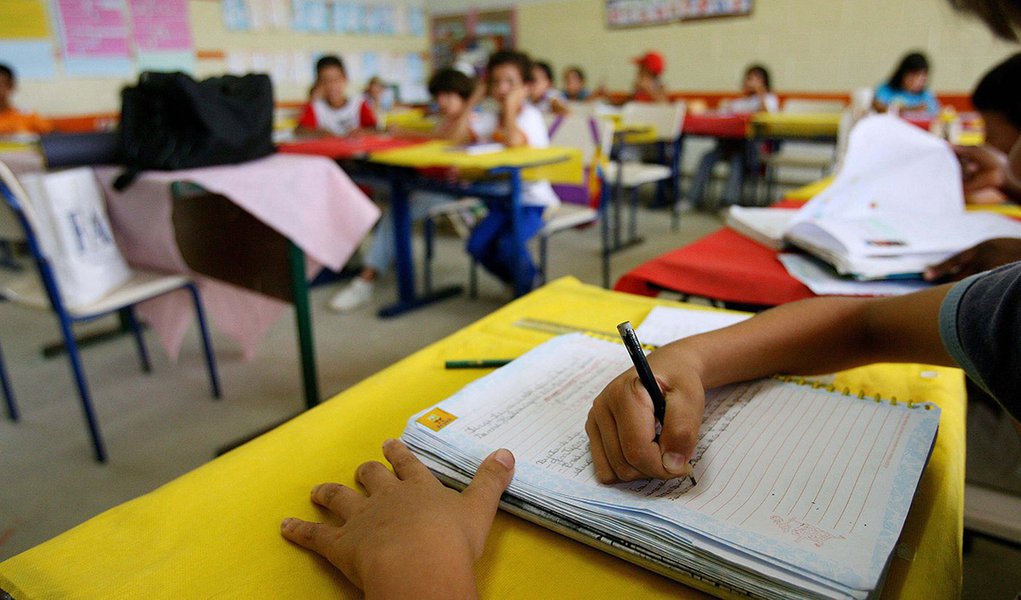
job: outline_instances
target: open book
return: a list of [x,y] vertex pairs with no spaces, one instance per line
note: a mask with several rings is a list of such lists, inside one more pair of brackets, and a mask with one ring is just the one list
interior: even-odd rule
[[976,244],[997,237],[1021,238],[1021,223],[1000,215],[966,212],[962,190],[960,165],[951,148],[942,140],[890,114],[863,118],[852,131],[844,163],[833,183],[798,210],[732,207],[727,214],[727,225],[765,246],[780,250],[785,244],[794,245],[832,265],[839,274],[864,280],[897,277],[920,277],[926,268]]
[[577,333],[557,337],[410,419],[402,439],[447,483],[463,487],[486,456],[499,447],[509,448],[516,456],[516,473],[502,504],[505,509],[564,534],[661,573],[719,595],[745,594],[761,598],[867,598],[876,596],[936,434],[940,410],[933,405],[885,402],[778,380],[762,380],[709,391],[693,465],[696,484],[689,478],[602,486],[595,480],[584,423],[593,399],[610,380],[631,365],[623,346]]

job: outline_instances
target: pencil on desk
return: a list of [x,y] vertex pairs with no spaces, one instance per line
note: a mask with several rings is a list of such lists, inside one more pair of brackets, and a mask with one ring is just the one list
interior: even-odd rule
[[477,369],[498,368],[510,363],[512,359],[477,359],[473,360],[447,360],[445,363],[445,369]]

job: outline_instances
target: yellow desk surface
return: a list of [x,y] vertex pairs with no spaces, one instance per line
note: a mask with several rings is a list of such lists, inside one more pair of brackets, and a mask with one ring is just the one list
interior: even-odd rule
[[[324,516],[307,501],[311,488],[322,481],[335,481],[354,486],[354,469],[365,460],[382,460],[380,445],[384,438],[400,436],[409,415],[445,398],[485,372],[443,369],[445,359],[516,356],[549,338],[548,334],[512,326],[518,319],[529,317],[606,331],[625,319],[639,324],[654,305],[676,303],[607,291],[564,277],[528,295],[386,369],[263,436],[143,496],[116,507],[47,542],[0,564],[0,586],[17,598],[319,598],[356,595],[356,590],[325,562],[281,539],[278,523],[288,515],[316,521]],[[839,374],[836,384],[908,399],[933,401],[943,407],[942,421],[933,454],[921,482],[884,589],[886,598],[953,598],[960,594],[964,453],[964,395],[962,374],[957,370],[908,365],[869,367]],[[499,514],[477,573],[483,598],[702,598],[704,594],[507,514]]]
[[522,167],[522,177],[527,180],[548,180],[554,183],[579,184],[583,182],[583,159],[580,149],[561,147],[535,148],[528,147],[508,148],[496,152],[477,154],[458,151],[457,146],[445,141],[434,141],[395,149],[372,152],[370,160],[377,163],[412,168],[426,168],[435,167],[456,168],[465,171],[486,171],[502,167]]
[[798,138],[837,137],[842,113],[762,113],[757,113],[751,120],[751,129],[757,137],[789,137]]

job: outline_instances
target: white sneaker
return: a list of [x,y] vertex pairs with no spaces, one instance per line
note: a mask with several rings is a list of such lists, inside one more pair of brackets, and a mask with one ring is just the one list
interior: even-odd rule
[[358,277],[333,296],[328,305],[331,310],[338,312],[347,312],[368,304],[372,298],[374,287],[374,282],[368,281]]

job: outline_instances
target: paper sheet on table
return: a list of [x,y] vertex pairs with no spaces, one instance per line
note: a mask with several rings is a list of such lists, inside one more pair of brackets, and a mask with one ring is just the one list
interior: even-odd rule
[[842,168],[831,185],[813,198],[795,215],[792,224],[806,220],[837,216],[842,217],[865,216],[874,212],[916,215],[942,215],[963,213],[964,205],[960,166],[950,146],[944,141],[892,115],[876,115],[862,119],[851,132],[847,151]]
[[928,288],[931,284],[918,280],[889,280],[867,281],[847,279],[838,276],[827,266],[816,260],[802,254],[783,253],[777,257],[790,275],[807,286],[814,293],[818,295],[862,296],[894,296],[910,293]]
[[645,344],[661,346],[676,340],[726,327],[749,318],[750,315],[723,311],[688,309],[657,306],[653,308],[636,330],[640,340]]

